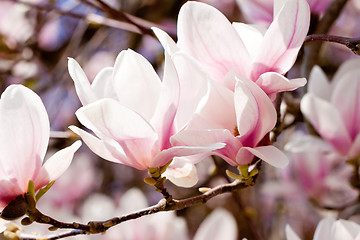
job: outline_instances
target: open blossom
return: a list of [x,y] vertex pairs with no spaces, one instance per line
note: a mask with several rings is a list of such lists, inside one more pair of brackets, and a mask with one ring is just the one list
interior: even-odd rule
[[[339,219],[338,221],[333,218],[329,217],[320,221],[318,225],[314,234],[313,240],[325,240],[323,239],[332,240],[360,240],[360,225],[352,221],[348,220]],[[286,230],[286,240],[300,240],[300,238],[288,224]]]
[[[245,16],[247,20],[253,23],[261,24],[268,26],[272,23],[273,17],[274,8],[276,9],[277,5],[284,0],[237,0],[240,9]],[[312,13],[320,14],[324,12],[332,1],[333,0],[306,0],[309,5]]]
[[360,102],[360,72],[359,68],[360,64],[360,59],[354,59],[348,61],[343,64],[334,76],[331,82],[328,81],[326,76],[319,67],[315,67],[312,72],[310,78],[309,92],[303,98],[301,102],[301,111],[314,127],[321,137],[328,142],[342,155],[352,158],[360,156],[360,111],[359,106]]
[[241,23],[230,23],[226,17],[214,7],[198,2],[188,2],[183,5],[179,13],[178,22],[178,41],[176,45],[165,33],[158,29],[154,29],[155,33],[164,46],[167,46],[169,53],[173,52],[182,51],[196,59],[213,79],[234,91],[235,81],[226,81],[225,77],[230,70],[234,70],[238,74],[249,78],[260,86],[273,101],[277,92],[293,90],[305,84],[306,80],[302,78],[290,80],[282,76],[292,67],[309,28],[310,12],[306,0],[286,1],[278,11],[274,20],[268,29],[258,29],[252,26]]
[[0,134],[0,208],[3,208],[18,196],[22,195],[28,191],[29,181],[33,181],[35,186],[35,192],[57,178],[67,169],[71,162],[74,153],[81,145],[80,141],[75,142],[73,145],[57,152],[42,165],[43,160],[48,146],[50,130],[48,117],[44,106],[41,100],[36,94],[26,87],[19,85],[11,85],[2,93],[0,101],[0,125],[1,129]]
[[[174,66],[172,58],[166,55],[163,81],[161,81],[149,62],[145,58],[131,50],[127,50],[120,53],[113,68],[105,68],[96,76],[94,83],[90,84],[81,68],[73,59],[69,59],[69,68],[70,74],[75,82],[76,89],[80,99],[84,106],[76,112],[77,117],[82,124],[94,132],[95,136],[75,127],[70,128],[79,135],[92,151],[103,158],[113,162],[120,163],[142,170],[163,166],[175,157],[192,155],[212,150],[223,146],[223,144],[217,144],[212,146],[200,147],[178,146],[172,148],[169,138],[182,128],[180,122],[186,122],[184,115],[191,116],[196,107],[180,110],[180,90],[179,75]],[[185,113],[181,116],[179,112]]]
[[223,148],[215,150],[212,153],[221,157],[232,166],[252,164],[255,156],[276,167],[285,167],[288,162],[287,158],[280,150],[273,146],[269,146],[269,138],[268,133],[274,128],[276,121],[276,111],[271,101],[265,93],[253,82],[249,79],[234,75],[230,73],[226,78],[232,78],[236,79],[235,93],[213,81],[205,106],[196,115],[184,131],[180,132],[171,138],[171,142],[175,145],[204,146],[216,143],[223,143],[227,145]]

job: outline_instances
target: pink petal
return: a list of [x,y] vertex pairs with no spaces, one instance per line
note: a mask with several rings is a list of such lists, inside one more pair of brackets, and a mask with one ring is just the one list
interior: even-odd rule
[[237,138],[232,135],[229,130],[223,129],[219,130],[186,130],[179,133],[172,137],[171,140],[172,144],[178,146],[207,146],[218,143],[222,143],[224,147],[219,148],[212,152],[212,154],[217,155],[221,157],[231,165],[235,166],[239,164],[236,163],[236,156],[239,150],[242,146],[241,142]]
[[92,151],[97,155],[109,161],[116,163],[120,163],[125,164],[126,160],[125,161],[123,160],[128,158],[124,155],[124,154],[123,150],[119,151],[114,148],[110,148],[111,143],[106,143],[105,140],[102,140],[84,131],[79,128],[74,126],[70,126],[69,128],[75,133],[81,137],[81,138],[90,149]]
[[55,153],[52,157],[47,160],[40,170],[34,182],[35,188],[37,190],[45,186],[62,175],[70,165],[71,162],[73,158],[75,152],[79,149],[81,145],[81,141],[76,141],[76,142],[72,144],[72,145],[61,150]]
[[224,147],[224,144],[220,143],[215,143],[205,146],[177,146],[169,148],[170,149],[163,150],[156,155],[155,158],[153,158],[148,166],[148,168],[154,168],[163,166],[175,157],[183,157],[195,155],[204,153],[204,158],[208,155],[214,150],[219,149]]
[[284,168],[288,165],[289,161],[285,154],[274,146],[262,146],[253,148],[246,147],[242,147],[237,156],[237,160],[238,164],[243,165],[250,164],[252,159],[249,159],[247,154],[246,151],[250,152],[250,153],[271,165],[277,168]]
[[358,157],[360,154],[360,132],[355,138],[353,141],[352,145],[349,152],[348,156],[352,158]]
[[341,81],[339,81],[335,87],[334,86],[331,102],[336,108],[340,114],[345,125],[348,133],[350,134],[351,139],[355,139],[355,138],[360,132],[360,76],[360,70],[356,69],[349,72],[343,75]]
[[27,192],[28,181],[34,179],[40,168],[48,146],[50,128],[47,113],[43,104],[39,96],[29,89],[21,85],[11,85],[2,94],[0,102],[0,161],[7,178],[15,178],[23,192]]
[[262,49],[258,47],[262,44],[263,38],[263,32],[265,33],[266,29],[261,29],[260,31],[260,27],[242,23],[236,22],[232,23],[232,24],[234,28],[237,32],[243,42],[251,57],[251,61],[254,60],[259,53],[259,51],[262,51]]
[[84,72],[79,64],[72,58],[68,58],[68,67],[69,73],[74,82],[76,91],[81,102],[84,105],[88,104],[97,100],[97,98],[91,87],[90,83]]
[[209,91],[200,104],[199,108],[196,112],[187,129],[227,129],[231,130],[235,129],[236,124],[236,120],[234,108],[234,93],[222,85],[218,84],[217,82],[211,81],[209,87]]
[[27,192],[27,188],[26,190],[20,188],[17,183],[15,183],[10,180],[1,179],[0,182],[0,210],[2,210],[4,208],[13,200],[18,196]]
[[296,89],[305,85],[307,81],[306,80],[305,78],[301,78],[293,79],[290,80],[280,74],[273,72],[268,72],[261,75],[256,82],[257,85],[269,96],[272,101],[274,101],[278,92],[289,91],[295,90]]
[[341,65],[334,75],[332,79],[331,84],[333,87],[337,85],[338,83],[342,81],[342,77],[348,73],[353,71],[357,71],[360,65],[360,59],[356,58],[345,61],[342,65],[341,63]]
[[121,52],[117,58],[115,63],[113,75],[114,86],[119,102],[123,105],[137,112],[144,118],[149,121],[153,115],[157,105],[161,89],[161,82],[151,64],[141,55],[129,49]]
[[235,101],[235,106],[238,131],[240,135],[242,142],[244,146],[255,147],[270,130],[272,130],[276,123],[277,116],[276,111],[271,101],[265,93],[253,82],[247,78],[241,77],[236,85],[234,101]]
[[206,69],[217,81],[221,81],[230,69],[234,69],[244,75],[249,75],[250,65],[248,52],[237,33],[224,15],[215,8],[205,4],[197,2],[187,2],[182,7],[179,13],[178,22],[178,47],[197,59],[204,65]]
[[302,45],[309,28],[310,18],[310,10],[306,0],[293,0],[291,1],[287,1],[268,29],[264,36],[263,43],[259,48],[262,49],[257,57],[253,66],[252,77],[255,80],[262,74],[266,72],[277,72],[284,75],[293,65],[297,57],[298,52]]
[[121,105],[118,101],[111,99],[102,99],[91,104],[85,106],[76,111],[76,115],[79,121],[85,126],[93,131],[99,136],[105,137],[110,139],[119,140],[133,138],[149,138],[153,142],[155,139],[157,134],[149,123],[137,113]]
[[349,135],[338,111],[330,103],[326,101],[316,97],[308,92],[303,98],[301,102],[301,110],[304,115],[311,123],[314,127],[324,139],[330,143],[339,151],[346,155],[350,148],[351,144],[351,139]]
[[154,115],[150,121],[151,124],[155,129],[159,136],[160,149],[164,149],[170,147],[169,139],[175,132],[174,120],[177,110],[179,102],[180,93],[179,78],[173,62],[170,56],[165,52],[165,67],[164,74],[161,91],[158,103]]
[[198,181],[198,178],[196,168],[193,163],[188,160],[184,157],[179,158],[175,157],[172,162],[164,173],[163,176],[170,180],[173,184],[177,185],[177,186],[189,188],[194,186]]

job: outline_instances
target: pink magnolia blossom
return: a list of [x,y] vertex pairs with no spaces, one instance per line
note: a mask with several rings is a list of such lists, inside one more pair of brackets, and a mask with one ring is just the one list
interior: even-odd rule
[[235,93],[213,81],[207,97],[206,103],[201,110],[197,113],[186,129],[172,137],[171,142],[175,145],[204,146],[216,143],[223,143],[227,145],[223,148],[213,151],[213,154],[220,156],[231,165],[235,166],[251,164],[255,156],[276,167],[285,167],[288,161],[285,155],[279,150],[273,146],[266,146],[270,143],[268,133],[274,128],[276,121],[276,111],[271,101],[265,93],[253,82],[249,79],[236,75],[232,72],[225,78],[232,78],[236,79]]
[[69,166],[73,157],[74,153],[81,145],[80,141],[75,142],[73,145],[57,152],[42,165],[43,160],[48,146],[50,130],[48,117],[44,106],[40,98],[33,92],[24,86],[18,85],[11,85],[2,93],[0,101],[0,125],[2,130],[0,132],[0,208],[3,208],[18,196],[22,195],[28,191],[28,187],[29,181],[33,181],[35,186],[35,192],[59,177]]
[[330,83],[325,75],[319,67],[315,67],[312,72],[310,78],[309,92],[303,98],[301,102],[301,111],[314,127],[323,139],[330,143],[340,154],[351,158],[360,156],[360,124],[359,126],[360,114],[359,103],[360,97],[360,72],[359,68],[360,64],[360,59],[353,59],[344,63],[337,72]]
[[293,90],[305,84],[306,80],[302,78],[289,80],[283,76],[293,65],[308,30],[310,18],[310,13],[308,5],[305,0],[297,0],[295,1],[288,1],[280,8],[276,17],[268,29],[258,29],[252,26],[241,23],[230,23],[223,14],[213,7],[199,2],[188,2],[183,5],[179,13],[178,22],[178,41],[176,45],[167,34],[158,29],[154,30],[158,38],[170,53],[182,51],[198,60],[206,72],[215,80],[234,91],[235,81],[226,82],[225,77],[230,70],[234,70],[238,74],[249,78],[260,86],[273,100],[277,92]]
[[[320,221],[318,225],[314,234],[313,240],[325,240],[323,239],[332,240],[360,240],[360,225],[350,220],[342,220],[344,219],[335,220],[334,218],[328,217]],[[286,240],[300,240],[300,238],[288,224],[286,227]]]
[[[285,0],[237,0],[240,9],[245,16],[248,21],[254,23],[258,24],[262,24],[266,26],[270,25],[273,19],[274,6],[276,9],[276,5],[284,1]],[[333,0],[306,0],[309,5],[312,13],[319,14],[323,13],[327,8],[332,1]]]
[[[113,68],[105,68],[97,75],[91,85],[81,68],[73,59],[69,59],[69,72],[75,83],[76,89],[80,99],[84,106],[75,113],[82,124],[94,132],[95,136],[75,127],[70,128],[79,135],[92,151],[103,158],[113,162],[124,164],[142,170],[152,168],[161,167],[175,157],[187,156],[209,151],[223,146],[223,144],[216,144],[211,146],[201,147],[178,146],[172,147],[169,140],[188,120],[197,106],[185,108],[185,104],[180,105],[180,95],[179,73],[175,69],[172,58],[166,55],[163,81],[161,81],[149,62],[145,58],[131,50],[121,51]],[[190,67],[189,72],[183,74],[195,75],[195,70],[191,71],[191,65],[180,57],[179,61]],[[200,97],[199,96],[190,97],[191,101]],[[190,83],[181,85],[191,87]],[[187,121],[184,115],[189,116]]]
[[309,198],[315,200],[322,205],[338,207],[353,202],[357,197],[357,191],[350,186],[349,181],[351,175],[353,171],[352,167],[344,163],[344,157],[339,155],[328,143],[317,137],[305,134],[299,131],[291,132],[291,140],[284,146],[284,150],[287,152],[290,159],[290,164],[289,168],[285,169],[283,173],[283,180],[287,183],[293,183],[297,185],[296,192],[303,192]]

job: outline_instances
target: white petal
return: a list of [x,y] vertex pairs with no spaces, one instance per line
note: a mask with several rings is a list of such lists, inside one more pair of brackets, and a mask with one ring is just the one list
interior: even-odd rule
[[212,212],[201,224],[196,233],[193,240],[221,239],[234,240],[238,239],[237,237],[238,233],[236,221],[234,217],[230,213],[225,210],[221,208],[218,208]]
[[163,81],[161,85],[161,91],[158,103],[154,114],[150,121],[151,124],[157,132],[159,137],[159,141],[160,149],[166,148],[170,147],[169,139],[175,132],[174,120],[178,108],[180,91],[179,78],[173,62],[171,58],[167,52],[165,52],[165,64]]
[[107,67],[103,69],[96,75],[96,76],[91,86],[95,95],[97,96],[97,99],[106,98],[111,98],[115,99],[117,98],[112,77],[113,73],[113,68],[111,67]]
[[171,56],[175,53],[179,51],[179,49],[176,44],[175,42],[167,33],[160,29],[155,27],[153,27],[151,28],[156,36],[159,40],[166,52],[168,52],[170,55]]
[[163,176],[170,180],[172,183],[180,187],[182,187],[189,188],[194,186],[198,181],[197,171],[196,168],[193,163],[192,163],[184,157],[175,157],[172,162],[164,173]]
[[77,141],[70,146],[56,152],[52,157],[48,159],[42,167],[38,175],[35,180],[34,185],[35,183],[35,189],[38,189],[45,186],[52,181],[55,180],[65,172],[68,167],[69,167],[72,160],[75,152],[79,149],[81,145],[81,141]]
[[308,31],[310,20],[310,10],[306,0],[291,0],[286,2],[286,3],[274,20],[267,31],[264,36],[263,43],[259,48],[262,50],[257,57],[253,66],[252,78],[256,80],[261,74],[267,72],[276,72],[283,74],[289,70],[296,60],[298,52],[302,45]]
[[138,113],[144,118],[149,121],[153,115],[157,105],[161,89],[161,82],[151,64],[141,55],[129,49],[120,53],[116,60],[113,72],[114,87],[117,94],[118,99],[121,104]]
[[79,64],[72,58],[68,58],[68,67],[69,73],[74,82],[76,91],[81,102],[84,105],[88,104],[97,100],[97,98],[91,87],[90,83],[84,72]]
[[319,66],[314,66],[310,74],[308,86],[308,92],[313,94],[320,98],[324,99],[325,100],[330,101],[332,90],[331,84],[325,74]]
[[154,138],[157,134],[149,123],[137,113],[125,107],[115,100],[111,99],[103,99],[83,107],[76,111],[76,115],[82,124],[96,133],[98,136],[105,137],[116,140],[132,138]]
[[242,156],[241,152],[246,151],[247,151],[264,161],[273,166],[277,168],[284,168],[288,165],[289,161],[286,155],[281,151],[275,147],[273,146],[261,146],[259,147],[251,148],[245,147],[241,148],[241,149],[238,156],[237,157],[237,162],[240,164],[249,164],[249,162],[246,162],[242,163],[242,161],[241,156]]
[[285,231],[286,233],[286,239],[289,240],[302,240],[299,237],[289,225],[286,225]]
[[26,192],[28,185],[28,181],[34,179],[40,169],[48,145],[50,129],[47,113],[43,104],[39,96],[29,89],[20,85],[11,85],[2,94],[0,102],[0,157],[1,165],[3,166],[8,178],[13,178],[18,181],[19,187]]
[[250,68],[249,55],[241,39],[231,24],[222,13],[212,6],[197,2],[187,2],[182,7],[179,13],[178,22],[178,47],[201,62],[205,66],[207,70],[216,80],[221,81],[230,69],[234,69],[244,75],[248,76]]

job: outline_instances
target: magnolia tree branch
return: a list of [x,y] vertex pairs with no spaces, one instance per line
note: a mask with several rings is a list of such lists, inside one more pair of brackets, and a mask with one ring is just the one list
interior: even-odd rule
[[[91,7],[101,10],[107,13],[110,8],[113,10],[112,11],[111,18],[92,13],[86,14],[75,13],[75,12],[63,10],[51,4],[38,4],[32,3],[28,1],[12,0],[4,0],[6,1],[15,2],[13,3],[23,4],[42,11],[50,12],[54,12],[58,14],[71,17],[89,22],[91,24],[100,25],[120,29],[131,32],[139,34],[144,34],[153,35],[151,27],[157,27],[162,29],[168,32],[174,38],[176,34],[172,30],[165,27],[143,19],[137,17],[127,13],[113,9],[111,7],[106,8],[103,9],[105,3],[100,6],[102,7],[96,7],[92,4],[87,1],[83,1]],[[113,12],[116,11],[116,14]]]
[[249,187],[254,185],[257,178],[257,174],[249,178],[241,180],[236,180],[232,183],[220,185],[207,191],[200,195],[180,200],[172,199],[171,204],[170,204],[164,199],[161,200],[155,205],[133,213],[103,221],[92,221],[87,224],[71,223],[65,223],[54,219],[45,215],[36,209],[31,210],[27,213],[29,217],[23,218],[22,223],[31,222],[36,222],[51,225],[50,229],[75,229],[72,231],[50,236],[46,236],[42,238],[38,236],[30,236],[16,229],[7,229],[4,233],[4,235],[8,236],[14,233],[17,238],[12,238],[15,239],[26,240],[47,239],[49,240],[58,239],[71,236],[89,234],[103,233],[110,228],[124,222],[160,212],[167,211],[179,210],[196,205],[205,203],[212,198],[219,195],[232,192]]
[[338,43],[343,45],[347,47],[355,53],[355,54],[360,55],[360,38],[349,38],[338,36],[329,35],[323,34],[311,34],[313,35],[308,35],[305,39],[304,43],[305,43],[313,41],[318,41]]

